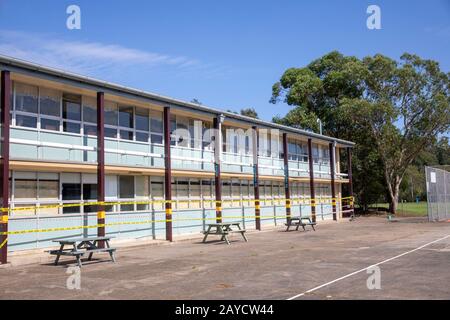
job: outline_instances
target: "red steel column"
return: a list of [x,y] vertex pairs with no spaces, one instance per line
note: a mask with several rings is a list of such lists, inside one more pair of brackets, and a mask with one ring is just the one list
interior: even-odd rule
[[348,147],[347,149],[348,155],[348,170],[349,188],[349,196],[351,197],[349,202],[350,208],[352,211],[353,209],[353,192],[352,173],[352,148]]
[[311,207],[312,221],[316,223],[316,204],[315,195],[314,174],[313,160],[312,149],[312,140],[310,137],[308,140],[308,153],[309,163],[310,183],[310,194],[311,198],[310,201]]
[[330,164],[331,185],[332,206],[332,208],[333,220],[337,220],[336,207],[336,200],[335,179],[335,147],[334,143],[329,143]]
[[164,107],[164,113],[163,117],[164,127],[164,142],[165,164],[165,198],[166,236],[166,240],[173,241],[172,226],[172,194],[171,183],[172,179],[171,164],[171,148],[170,115],[170,107]]
[[[97,229],[97,233],[98,237],[105,237],[105,208],[104,204],[105,198],[105,156],[104,139],[105,135],[104,130],[104,92],[98,92],[97,95],[97,164],[97,201],[102,204],[98,204],[97,222],[98,226]],[[98,243],[101,248],[105,247],[104,246],[104,242],[102,241]]]
[[11,88],[10,72],[5,70],[1,72],[1,119],[2,131],[1,152],[2,158],[0,174],[2,193],[2,209],[0,223],[1,227],[0,230],[2,233],[0,239],[0,261],[3,265],[7,263],[8,244],[8,236],[6,233],[8,232],[9,186],[9,158],[10,136],[10,110]]
[[222,188],[221,175],[221,163],[222,141],[222,130],[220,116],[213,119],[214,136],[215,142],[214,140],[215,145],[214,150],[215,161],[214,165],[215,169],[215,191],[216,223],[222,223],[222,201],[221,192]]
[[289,173],[288,151],[288,146],[287,133],[283,133],[283,140],[284,162],[284,174],[285,182],[284,180],[285,186],[285,193],[286,213],[286,217],[288,224],[291,218],[291,205],[290,194]]
[[260,207],[259,181],[258,155],[259,147],[259,134],[256,126],[252,126],[253,136],[252,142],[253,146],[253,170],[254,182],[253,180],[254,186],[255,208],[255,225],[257,230],[261,230],[261,225],[260,216],[261,212]]

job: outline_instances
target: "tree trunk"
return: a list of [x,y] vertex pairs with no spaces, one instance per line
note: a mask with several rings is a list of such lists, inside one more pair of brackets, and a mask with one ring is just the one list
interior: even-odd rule
[[400,177],[396,177],[394,184],[391,188],[389,188],[390,193],[390,197],[389,212],[393,214],[396,214],[398,206],[399,191],[400,187],[401,179]]

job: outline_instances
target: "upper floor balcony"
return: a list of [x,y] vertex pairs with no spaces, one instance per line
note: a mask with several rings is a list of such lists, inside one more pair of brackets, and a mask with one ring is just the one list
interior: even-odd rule
[[[97,120],[96,99],[91,96],[80,95],[13,81],[12,92],[10,140],[10,158],[17,160],[34,160],[91,164],[97,164]],[[132,167],[164,168],[163,111],[105,100],[105,165]],[[180,139],[173,133],[171,137],[171,147],[172,169],[181,170],[213,172],[215,159],[213,140],[208,132],[212,126],[211,122],[183,115],[173,114],[170,120],[171,132],[182,128],[191,134],[189,139]],[[253,174],[254,167],[253,136],[242,129],[223,126],[220,148],[221,172],[228,173]],[[259,174],[266,176],[284,176],[284,153],[282,140],[279,134],[259,135],[258,162]],[[288,157],[289,177],[309,177],[309,157],[305,142],[288,139]],[[314,143],[312,151],[314,178],[330,179],[330,157],[327,146]],[[337,178],[344,177],[337,169]]]

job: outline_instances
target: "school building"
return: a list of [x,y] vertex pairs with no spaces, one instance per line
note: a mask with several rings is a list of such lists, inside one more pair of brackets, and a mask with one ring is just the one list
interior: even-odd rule
[[[352,198],[344,198],[352,194],[351,157],[352,142],[251,118],[126,87],[0,55],[1,83],[1,157],[0,181],[2,202],[1,229],[1,261],[6,262],[7,252],[52,246],[52,240],[63,237],[104,234],[120,238],[148,238],[172,240],[173,235],[201,232],[210,221],[239,221],[248,229],[263,229],[267,225],[284,224],[290,216],[310,216],[318,222],[329,219],[339,220],[352,206]],[[346,157],[347,172],[341,172],[341,155]],[[176,133],[183,130],[190,134],[187,139]]]

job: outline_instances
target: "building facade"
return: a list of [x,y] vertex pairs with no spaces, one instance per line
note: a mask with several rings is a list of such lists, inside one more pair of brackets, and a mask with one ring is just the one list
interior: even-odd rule
[[[55,238],[82,235],[108,234],[118,238],[164,238],[171,240],[174,235],[202,231],[207,223],[215,221],[241,221],[246,228],[262,229],[264,225],[283,224],[289,216],[310,215],[317,221],[342,218],[342,185],[351,183],[351,172],[341,173],[340,153],[351,151],[353,143],[165,97],[1,56],[2,167],[1,171],[3,211],[2,222],[2,253],[33,248],[48,247]],[[187,138],[177,133],[185,130]]]

